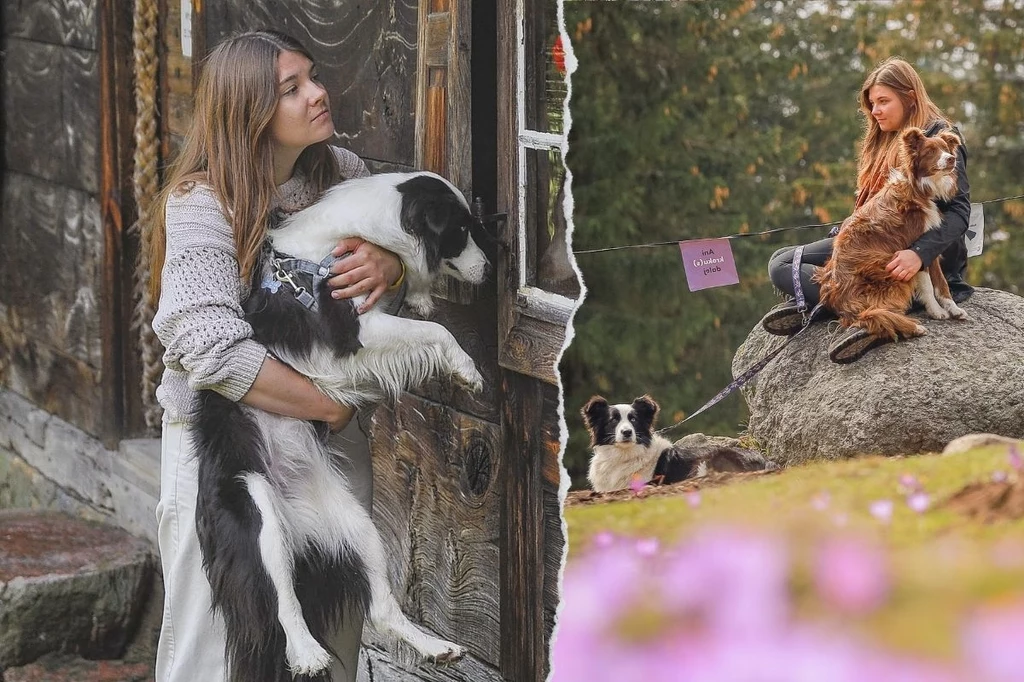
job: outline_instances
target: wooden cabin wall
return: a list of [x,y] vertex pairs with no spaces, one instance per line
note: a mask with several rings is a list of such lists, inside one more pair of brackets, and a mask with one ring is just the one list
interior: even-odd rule
[[0,384],[92,435],[104,435],[106,420],[103,369],[104,234],[100,208],[100,90],[98,0],[56,3],[46,0],[5,0],[3,4],[3,107],[4,147],[0,225]]
[[276,0],[218,0],[205,3],[207,43],[211,47],[225,37],[241,31],[262,28],[276,29],[295,37],[316,57],[322,81],[330,94],[333,117],[339,134],[338,144],[350,149],[365,159],[412,169],[415,162],[415,92],[417,57],[417,23],[418,3],[414,0],[397,0],[386,3],[357,0],[316,0],[305,2],[283,2]]

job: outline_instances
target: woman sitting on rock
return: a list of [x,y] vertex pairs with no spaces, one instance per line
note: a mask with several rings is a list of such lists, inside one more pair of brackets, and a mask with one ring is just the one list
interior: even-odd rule
[[[910,64],[900,58],[891,58],[882,62],[865,80],[860,92],[860,105],[867,118],[866,132],[860,148],[855,211],[885,186],[891,168],[896,167],[901,132],[908,127],[920,127],[929,137],[948,127],[961,137],[957,158],[957,194],[948,202],[936,202],[943,219],[939,228],[927,232],[906,249],[896,252],[887,268],[894,280],[909,281],[941,254],[941,268],[948,282],[953,300],[958,303],[967,299],[974,290],[965,281],[967,254],[964,239],[970,216],[969,180],[966,173],[967,153],[960,132],[930,99],[918,74]],[[808,310],[819,303],[820,288],[813,275],[831,257],[837,226],[827,238],[803,246],[799,269],[799,278]],[[859,327],[850,327],[829,347],[829,356],[834,362],[847,363],[857,359],[870,349],[893,340],[871,335]],[[801,330],[805,314],[792,299],[770,311],[762,320],[762,327],[771,334],[789,336]],[[797,246],[779,249],[771,258],[768,267],[771,280],[778,289],[791,297],[795,296],[792,268]]]

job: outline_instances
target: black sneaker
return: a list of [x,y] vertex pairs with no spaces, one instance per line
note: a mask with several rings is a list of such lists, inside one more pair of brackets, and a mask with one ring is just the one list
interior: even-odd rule
[[814,321],[836,319],[835,313],[823,306],[810,308],[803,314],[794,302],[789,301],[776,306],[761,319],[761,326],[770,334],[781,336],[790,336],[798,332],[805,326]]
[[848,364],[857,360],[873,348],[893,342],[892,338],[872,335],[860,327],[850,327],[829,347],[828,354],[831,361],[838,364]]
[[950,278],[948,283],[953,301],[958,304],[965,302],[974,293],[974,288],[970,285],[958,277]]
[[761,320],[761,324],[765,331],[771,334],[779,336],[790,336],[801,330],[804,325],[804,315],[794,303],[785,303],[769,311]]

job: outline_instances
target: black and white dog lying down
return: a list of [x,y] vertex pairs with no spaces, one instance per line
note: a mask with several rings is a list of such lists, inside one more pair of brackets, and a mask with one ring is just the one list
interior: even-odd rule
[[[346,454],[331,448],[321,425],[264,412],[206,390],[197,432],[199,482],[196,521],[206,571],[212,587],[214,608],[225,617],[230,682],[330,681],[331,653],[326,641],[346,613],[364,613],[368,624],[398,651],[441,663],[462,657],[462,647],[427,634],[405,617],[387,582],[385,549],[368,512],[360,505],[338,463]],[[277,357],[307,376],[328,396],[352,407],[394,396],[430,378],[448,376],[475,391],[483,384],[474,362],[444,327],[434,322],[395,317],[373,309],[359,316],[355,309],[366,297],[336,301],[322,282],[331,251],[342,237],[357,236],[397,253],[406,265],[407,305],[424,314],[431,312],[430,285],[441,271],[475,284],[484,281],[489,263],[469,232],[473,219],[464,196],[440,176],[423,173],[385,174],[346,181],[328,190],[314,205],[292,216],[270,232],[275,276],[255,285],[244,306],[255,337]],[[305,261],[281,260],[279,253]]]
[[628,404],[611,405],[601,396],[593,396],[580,411],[591,436],[592,454],[587,478],[595,492],[609,492],[629,488],[637,477],[644,483],[669,484],[706,475],[711,472],[736,472],[761,470],[774,467],[757,451],[720,445],[696,445],[688,447],[673,443],[655,432],[654,427],[660,406],[649,396],[645,395]]

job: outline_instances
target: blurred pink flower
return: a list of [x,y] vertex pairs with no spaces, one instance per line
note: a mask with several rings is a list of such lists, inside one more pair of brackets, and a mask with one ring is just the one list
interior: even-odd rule
[[646,487],[646,482],[640,475],[635,475],[631,480],[629,488],[635,493],[638,493]]
[[562,594],[565,607],[558,620],[575,632],[589,631],[601,628],[632,606],[650,571],[648,559],[638,554],[630,543],[617,543],[607,547],[587,552],[577,560],[569,563],[565,569]]
[[700,506],[701,502],[701,494],[699,490],[695,490],[686,493],[685,498],[687,502],[691,508],[696,508]]
[[930,498],[928,494],[921,491],[910,494],[907,498],[907,504],[912,510],[919,514],[924,512],[930,507]]
[[913,492],[921,489],[920,483],[914,475],[907,473],[903,473],[899,479],[899,485],[903,490],[905,492]]
[[1009,448],[1008,459],[1011,467],[1016,471],[1020,471],[1024,465],[1022,461],[1021,452],[1016,444],[1011,444]]
[[[823,624],[795,619],[791,607],[789,554],[785,543],[777,536],[730,528],[706,527],[676,545],[664,548],[656,540],[619,538],[603,532],[566,567],[551,657],[550,682],[1008,682],[1024,679],[1024,648],[1019,645],[1024,633],[1024,600],[1007,608],[979,610],[963,629],[961,661],[932,661],[899,655],[844,632],[841,619]],[[846,613],[864,613],[884,603],[891,589],[888,561],[883,544],[845,535],[824,541],[811,557],[814,580],[823,601]],[[623,618],[641,617],[649,608],[664,626],[636,637],[622,637]]]
[[713,631],[740,636],[759,636],[779,626],[788,617],[788,551],[779,538],[728,528],[707,528],[693,536],[684,551],[675,557],[673,567],[688,562],[700,589],[699,604],[708,625]]
[[990,550],[993,565],[1005,569],[1014,569],[1024,566],[1024,545],[1019,538],[1003,538],[995,543]]
[[829,507],[831,499],[830,493],[826,491],[817,492],[812,498],[811,505],[816,511],[823,511]]
[[893,512],[893,502],[888,499],[882,499],[871,502],[869,508],[870,514],[883,523],[890,523]]
[[635,547],[637,553],[643,556],[652,556],[657,554],[660,545],[657,538],[649,538],[645,539],[637,540]]
[[889,595],[891,583],[887,558],[883,548],[877,545],[855,537],[829,538],[818,548],[813,565],[814,581],[818,591],[825,600],[846,612],[865,613],[882,606]]
[[1024,599],[1012,604],[979,609],[967,621],[963,629],[962,642],[965,662],[974,679],[990,682],[1019,682],[1024,676],[1024,647],[1020,646],[1024,638]]
[[995,483],[1003,483],[1007,481],[1008,477],[1006,471],[998,470],[992,473],[991,481]]

